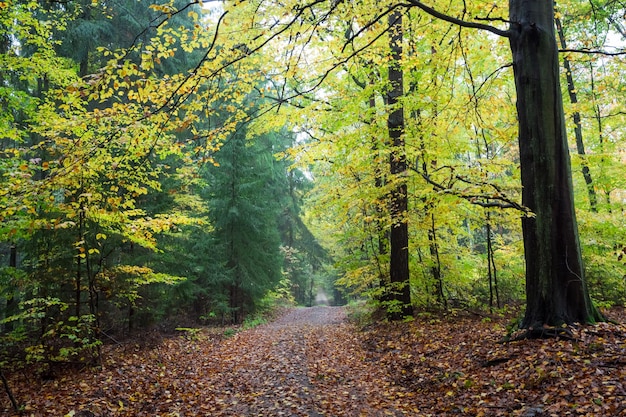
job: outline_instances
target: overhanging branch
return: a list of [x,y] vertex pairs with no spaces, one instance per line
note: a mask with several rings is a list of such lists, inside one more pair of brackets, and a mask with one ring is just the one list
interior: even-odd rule
[[415,6],[434,17],[462,27],[476,29],[485,30],[503,37],[510,37],[511,34],[509,30],[503,30],[487,24],[466,21],[440,12],[418,0],[407,0],[410,5]]
[[609,56],[621,56],[626,55],[626,51],[612,52],[605,51],[599,50],[594,50],[586,49],[582,48],[584,49],[559,49],[559,53],[570,53],[591,54]]
[[[439,193],[452,195],[465,200],[472,204],[487,208],[492,207],[506,209],[514,209],[522,212],[529,216],[532,212],[528,207],[523,206],[504,194],[500,187],[494,184],[488,182],[474,181],[457,174],[452,174],[454,168],[450,166],[451,174],[447,184],[440,183],[432,179],[430,175],[416,167],[410,167],[410,169],[417,173],[430,185]],[[482,192],[477,193],[473,192],[469,193],[454,188],[454,184],[458,181],[480,187],[485,187],[493,188],[494,193]]]

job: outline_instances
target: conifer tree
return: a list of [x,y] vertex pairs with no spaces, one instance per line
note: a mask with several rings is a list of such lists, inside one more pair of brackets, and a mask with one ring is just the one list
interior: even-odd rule
[[275,200],[277,180],[270,137],[258,137],[251,141],[247,141],[245,129],[241,129],[231,136],[215,156],[218,166],[210,167],[210,176],[208,182],[210,189],[210,216],[214,229],[216,258],[221,264],[220,272],[224,274],[222,291],[227,297],[233,322],[240,322],[255,308],[255,304],[280,281],[281,272],[280,236],[278,230],[278,221],[280,209]]

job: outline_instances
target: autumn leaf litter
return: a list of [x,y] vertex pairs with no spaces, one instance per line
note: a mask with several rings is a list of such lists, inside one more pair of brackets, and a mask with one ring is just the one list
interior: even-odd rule
[[[155,339],[150,343],[136,341],[103,348],[104,360],[102,370],[60,371],[54,380],[44,381],[27,371],[9,375],[9,382],[14,394],[23,405],[22,415],[45,416],[306,416],[577,416],[626,416],[626,325],[604,323],[572,329],[575,340],[524,340],[501,344],[508,318],[487,319],[460,313],[441,318],[425,315],[407,323],[380,323],[361,328],[348,321],[343,308],[315,307],[291,310],[274,322],[227,337],[217,336],[214,330],[204,329],[196,333]],[[9,399],[2,397],[0,412],[11,416]],[[611,311],[612,318],[622,323],[626,318],[623,309]]]

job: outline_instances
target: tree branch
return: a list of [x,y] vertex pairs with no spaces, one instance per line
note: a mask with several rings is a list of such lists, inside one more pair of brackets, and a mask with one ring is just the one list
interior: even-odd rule
[[559,49],[558,53],[574,53],[589,54],[593,54],[609,56],[619,56],[626,55],[626,51],[614,52],[603,51],[599,50],[579,49]]
[[433,8],[426,5],[418,0],[408,0],[409,4],[418,8],[434,17],[462,27],[476,29],[485,30],[503,37],[510,37],[511,35],[510,30],[502,30],[490,25],[474,22],[470,22],[447,15],[438,11]]
[[[341,50],[342,54],[345,51],[346,47],[350,44],[359,36],[377,23],[381,21],[383,17],[385,17],[396,10],[397,8],[405,6],[404,4],[396,4],[394,5],[378,15],[360,28],[357,32],[352,34],[352,36],[348,37],[345,42]],[[389,31],[386,29],[381,32],[381,34],[375,38],[377,39],[385,33]]]
[[[531,213],[530,209],[514,201],[505,195],[497,185],[486,182],[480,182],[472,181],[459,175],[450,176],[450,180],[447,185],[442,184],[432,179],[429,174],[415,167],[410,167],[410,169],[417,173],[430,185],[438,192],[445,194],[450,194],[468,201],[472,204],[487,208],[494,207],[505,209],[512,208],[527,214]],[[486,193],[482,192],[476,193],[467,193],[453,188],[454,184],[457,180],[471,185],[480,186],[488,186],[494,189],[497,193]],[[454,168],[448,167],[452,170]]]

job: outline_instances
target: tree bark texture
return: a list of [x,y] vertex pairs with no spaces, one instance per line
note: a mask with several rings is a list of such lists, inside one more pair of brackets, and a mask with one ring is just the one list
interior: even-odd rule
[[392,59],[388,75],[391,87],[387,95],[387,103],[390,109],[388,117],[388,130],[391,144],[390,161],[390,170],[395,186],[390,195],[391,228],[390,233],[390,296],[391,301],[398,304],[388,311],[388,319],[397,320],[412,314],[409,279],[408,225],[407,221],[408,199],[407,183],[404,179],[407,169],[404,138],[404,110],[400,100],[403,95],[403,74],[400,64],[402,53],[402,13],[397,10],[389,15],[389,41]]
[[552,326],[577,322],[593,322],[600,318],[592,304],[586,287],[574,205],[570,161],[559,76],[558,51],[555,37],[553,2],[544,0],[510,0],[511,37],[510,42],[513,57],[519,124],[519,141],[523,205],[531,209],[534,215],[522,218],[522,225],[526,264],[526,281],[527,309],[520,327],[535,330],[547,325]]

